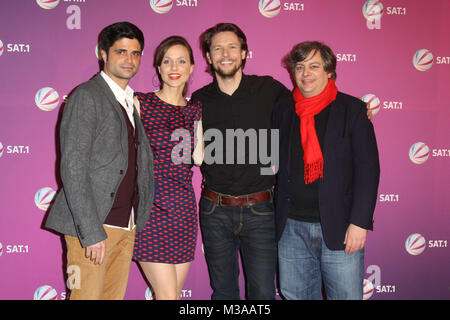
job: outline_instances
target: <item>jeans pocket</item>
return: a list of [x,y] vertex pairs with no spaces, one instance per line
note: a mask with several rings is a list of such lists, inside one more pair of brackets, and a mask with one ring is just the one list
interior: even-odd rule
[[201,197],[201,199],[199,205],[199,210],[200,214],[209,215],[211,215],[214,211],[216,207],[216,202],[209,199],[205,197]]
[[271,201],[266,201],[264,202],[256,203],[256,204],[250,207],[251,212],[256,215],[262,216],[266,216],[273,215],[274,213],[274,209],[273,202]]

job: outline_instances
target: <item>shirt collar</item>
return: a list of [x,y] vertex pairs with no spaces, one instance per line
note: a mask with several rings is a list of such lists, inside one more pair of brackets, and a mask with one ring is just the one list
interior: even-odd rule
[[133,89],[129,86],[127,85],[124,91],[114,80],[113,80],[103,71],[100,72],[101,75],[107,83],[116,98],[119,102],[123,102],[127,101],[131,107],[133,104],[133,97],[134,93]]

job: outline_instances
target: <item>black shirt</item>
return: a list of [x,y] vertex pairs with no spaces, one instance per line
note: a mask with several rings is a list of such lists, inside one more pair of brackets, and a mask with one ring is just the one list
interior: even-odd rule
[[[205,158],[201,168],[205,187],[221,193],[233,195],[241,195],[259,192],[265,190],[271,189],[276,181],[274,175],[261,175],[261,168],[269,168],[274,164],[268,163],[271,156],[270,142],[272,109],[280,96],[284,94],[291,95],[290,91],[283,85],[269,76],[243,75],[240,85],[231,96],[221,91],[216,81],[200,89],[193,93],[192,99],[201,101],[203,109],[202,119],[205,141]],[[240,129],[246,134],[245,143],[239,144],[237,139],[231,135]],[[266,152],[261,152],[266,158],[260,156],[260,143],[267,147]],[[242,156],[240,163],[238,155]],[[263,137],[265,131],[267,137]]]
[[[313,222],[320,222],[320,217],[318,195],[318,189],[319,179],[309,184],[305,184],[304,177],[304,172],[303,149],[301,144],[300,127],[300,121],[299,117],[296,117],[295,124],[292,129],[292,145],[291,156],[290,197],[289,218],[302,221]],[[323,153],[324,138],[329,115],[329,107],[325,107],[321,112],[314,116],[315,123],[315,127],[320,146]]]

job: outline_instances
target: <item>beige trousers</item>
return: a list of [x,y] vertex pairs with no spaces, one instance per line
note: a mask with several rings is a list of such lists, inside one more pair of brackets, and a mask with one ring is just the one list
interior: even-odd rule
[[82,247],[77,237],[65,235],[65,239],[67,246],[67,271],[68,275],[67,286],[71,289],[70,300],[119,300],[123,299],[126,291],[133,251],[135,235],[135,229],[130,231],[103,226],[107,234],[106,245],[106,253],[103,263],[99,265],[94,264],[90,259],[85,256],[86,249]]

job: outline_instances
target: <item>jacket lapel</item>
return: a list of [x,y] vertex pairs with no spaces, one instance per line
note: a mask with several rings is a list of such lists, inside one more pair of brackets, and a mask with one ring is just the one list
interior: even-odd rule
[[122,108],[120,104],[115,97],[111,89],[107,83],[103,78],[100,73],[97,73],[92,80],[99,86],[101,90],[107,98],[111,105],[114,110],[116,111],[117,115],[121,121],[121,135],[122,139],[121,144],[123,152],[128,152],[128,146],[124,144],[128,143],[128,137],[127,129],[121,108]]
[[[289,168],[291,168],[291,155],[293,136],[293,128],[295,124],[295,122],[298,118],[298,116],[295,112],[295,103],[287,115],[287,119],[289,119],[289,124],[286,129],[287,130],[288,130],[287,134],[289,138],[288,140],[289,142],[287,153],[288,153],[287,158],[287,164],[288,168]],[[300,134],[300,132],[297,133]],[[290,169],[289,170],[290,173]]]
[[102,91],[106,96],[112,105],[115,107],[116,111],[122,114],[120,109],[118,108],[120,107],[118,102],[114,95],[114,94],[111,89],[103,78],[99,72],[93,79],[100,87]]
[[345,112],[346,108],[340,102],[340,97],[339,92],[336,98],[329,106],[330,110],[324,138],[323,152],[324,166],[324,179],[319,180],[319,186],[323,186],[319,190],[323,189],[325,181],[327,185],[332,184],[335,177],[333,176],[335,172],[334,168],[336,153],[336,148],[338,148],[339,141],[344,137],[345,118],[346,116]]

